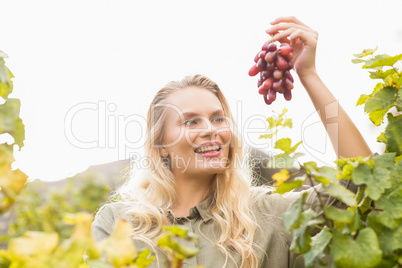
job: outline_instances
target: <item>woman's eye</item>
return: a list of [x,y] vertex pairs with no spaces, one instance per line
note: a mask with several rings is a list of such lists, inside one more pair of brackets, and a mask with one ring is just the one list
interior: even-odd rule
[[196,121],[192,119],[188,120],[183,123],[186,125],[191,125],[195,124]]
[[225,121],[225,118],[222,116],[217,116],[219,117],[215,117],[214,120],[216,122],[221,122]]

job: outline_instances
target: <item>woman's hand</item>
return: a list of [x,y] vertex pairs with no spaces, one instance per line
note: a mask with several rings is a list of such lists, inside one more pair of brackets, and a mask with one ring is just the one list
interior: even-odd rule
[[294,68],[300,79],[312,74],[316,74],[315,61],[316,50],[318,35],[318,33],[294,17],[280,17],[271,22],[271,27],[265,31],[272,36],[272,42],[276,41],[289,43],[293,48],[293,52],[294,56],[293,61]]

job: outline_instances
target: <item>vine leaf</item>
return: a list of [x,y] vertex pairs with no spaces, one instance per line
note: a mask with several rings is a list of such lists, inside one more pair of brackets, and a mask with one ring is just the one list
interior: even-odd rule
[[328,227],[324,227],[319,233],[312,238],[311,243],[311,247],[310,251],[305,254],[304,253],[305,266],[308,268],[312,268],[316,259],[320,259],[321,258],[325,255],[324,252],[327,246],[330,242],[332,238],[332,233],[328,231]]
[[12,98],[5,100],[7,101],[0,105],[0,133],[9,133],[13,137],[15,142],[19,146],[20,150],[24,144],[23,142],[25,138],[25,128],[19,115],[20,111],[20,100]]
[[346,188],[342,185],[338,183],[334,183],[332,182],[327,185],[323,185],[326,192],[330,195],[337,198],[344,203],[349,206],[355,207],[357,204],[355,197],[355,194]]
[[283,169],[279,171],[272,175],[272,179],[276,181],[274,185],[274,186],[278,186],[289,179],[291,176],[288,170],[287,169]]
[[361,53],[355,54],[352,55],[357,58],[361,58],[371,55],[376,51],[377,51],[378,47],[377,45],[376,48],[372,49],[364,49]]
[[371,168],[367,163],[359,163],[359,165],[353,170],[352,175],[353,180],[356,185],[360,185],[365,184],[367,188],[366,192],[369,197],[374,200],[378,200],[385,191],[387,189],[392,186],[391,181],[391,171],[381,167],[375,166],[373,170]]
[[296,228],[300,226],[301,220],[302,220],[300,216],[303,210],[305,202],[306,196],[307,198],[307,193],[303,193],[301,197],[290,204],[287,210],[283,215],[284,225],[286,230],[288,231],[292,228]]
[[12,93],[13,89],[13,83],[11,79],[14,78],[14,77],[10,70],[6,67],[5,63],[4,58],[7,57],[4,52],[0,51],[0,95],[3,99],[7,99],[9,94]]
[[331,206],[327,206],[324,211],[326,217],[332,220],[339,222],[348,224],[354,222],[355,212],[354,210],[347,210],[341,209]]
[[398,188],[386,195],[384,195],[377,201],[377,205],[384,210],[378,213],[378,220],[384,225],[391,229],[396,228],[402,221],[402,186],[399,186]]
[[311,236],[309,227],[323,222],[323,218],[317,218],[317,213],[311,209],[301,212],[301,219],[300,223],[298,227],[293,229],[292,234],[292,238],[293,236],[292,242],[289,249],[293,252],[301,254],[305,253],[309,251],[311,247]]
[[395,88],[391,87],[383,87],[377,92],[372,96],[368,96],[365,103],[364,111],[369,114],[369,119],[378,127],[383,121],[384,116],[387,112],[393,105],[396,99]]
[[387,256],[391,256],[393,252],[399,249],[402,249],[402,225],[398,225],[398,227],[393,230],[381,224],[378,218],[378,213],[371,213],[368,217],[368,226],[374,230],[377,234],[379,243],[384,255]]
[[275,142],[274,148],[276,149],[280,149],[281,150],[285,153],[289,154],[293,153],[302,142],[302,141],[299,142],[293,146],[291,144],[292,142],[290,138],[281,138]]
[[342,233],[334,229],[332,248],[334,261],[336,265],[340,267],[359,268],[370,267],[374,266],[381,261],[382,255],[382,251],[381,251],[376,233],[370,228],[363,228],[359,233],[355,241],[352,237],[346,234],[342,234]]
[[127,221],[123,220],[118,220],[115,225],[112,234],[107,238],[100,243],[100,247],[101,251],[105,253],[106,257],[115,267],[119,267],[130,264],[133,261],[137,254],[136,248],[134,246],[132,239],[130,235],[132,228],[131,223]]
[[384,135],[386,139],[386,151],[391,152],[396,152],[397,157],[398,156],[402,154],[402,135],[401,137],[402,131],[402,117],[401,117],[396,120],[388,123],[387,127],[386,127]]
[[401,54],[394,56],[390,56],[386,54],[380,54],[382,55],[378,55],[371,59],[366,61],[366,63],[361,67],[364,69],[369,69],[379,67],[388,66],[392,66],[398,61],[402,59],[402,54]]
[[274,192],[277,193],[282,194],[290,191],[294,189],[302,187],[306,179],[306,177],[298,177],[293,180],[288,182],[287,181],[280,184]]

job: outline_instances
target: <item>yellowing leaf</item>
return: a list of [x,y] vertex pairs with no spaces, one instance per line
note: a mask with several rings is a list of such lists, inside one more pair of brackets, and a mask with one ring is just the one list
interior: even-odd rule
[[134,247],[133,240],[130,235],[132,231],[131,223],[123,220],[118,220],[115,225],[115,226],[111,235],[100,243],[100,247],[101,251],[105,253],[107,259],[112,262],[115,267],[121,267],[127,265],[134,260],[137,254],[136,248]]
[[274,186],[278,186],[284,182],[288,180],[287,179],[291,177],[288,170],[287,169],[283,169],[278,172],[274,174],[273,173],[272,179],[276,181],[274,185]]
[[12,260],[27,261],[31,258],[36,258],[40,255],[50,255],[56,247],[58,243],[59,238],[57,233],[34,232],[30,231],[25,233],[22,237],[15,238],[10,241],[8,250]]
[[302,142],[302,141],[299,142],[292,147],[291,145],[291,141],[292,142],[290,138],[283,138],[276,141],[274,147],[275,149],[279,149],[288,154],[289,154],[293,153]]
[[17,195],[23,188],[25,184],[28,177],[25,173],[18,169],[12,170],[6,165],[1,167],[0,168],[0,193],[2,193],[0,201],[0,214],[9,209],[14,203],[16,201]]
[[365,57],[369,55],[372,55],[376,50],[377,52],[378,47],[377,45],[375,49],[364,49],[361,53],[355,54],[353,54],[354,57],[359,58]]
[[361,94],[356,104],[356,106],[357,106],[361,105],[365,103],[369,97],[369,96],[365,94]]

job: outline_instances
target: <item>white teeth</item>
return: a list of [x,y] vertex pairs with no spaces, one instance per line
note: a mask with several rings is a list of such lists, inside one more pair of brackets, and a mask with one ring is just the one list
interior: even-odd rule
[[209,146],[198,148],[194,151],[199,152],[214,151],[219,150],[220,146],[218,145],[214,145],[216,146]]

